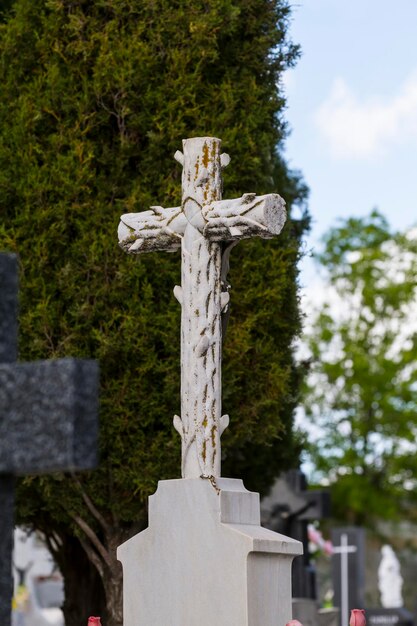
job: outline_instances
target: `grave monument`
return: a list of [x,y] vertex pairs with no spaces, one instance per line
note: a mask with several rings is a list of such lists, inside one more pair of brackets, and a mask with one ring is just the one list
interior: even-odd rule
[[381,560],[378,569],[378,586],[380,594],[381,608],[375,608],[367,609],[368,622],[369,626],[414,626],[415,622],[415,616],[405,608],[402,595],[403,579],[401,572],[400,562],[392,547],[386,544],[381,547]]
[[75,359],[62,359],[29,363],[17,363],[17,257],[10,254],[0,254],[0,626],[10,626],[12,586],[12,558],[14,515],[14,476],[29,474],[37,474],[55,471],[71,471],[93,468],[96,463],[96,456],[98,393],[98,367],[96,361]]
[[[413,616],[402,604],[401,589],[402,581],[398,562],[390,546],[384,546],[383,556],[388,557],[388,562],[381,562],[378,573],[379,582],[384,584],[387,597],[382,597],[382,607],[375,608],[367,606],[364,592],[365,586],[366,538],[365,528],[352,526],[348,527],[333,529],[332,538],[334,548],[332,560],[333,564],[333,578],[335,594],[335,603],[341,607],[341,617],[340,626],[349,626],[343,608],[356,606],[366,609],[367,622],[369,626],[413,626],[414,622]],[[385,582],[380,580],[386,576]]]
[[254,236],[270,238],[279,234],[285,222],[285,203],[278,194],[259,196],[251,192],[233,200],[222,200],[222,170],[229,162],[229,156],[221,152],[221,141],[210,136],[183,140],[183,152],[176,152],[175,158],[182,166],[182,205],[174,208],[153,207],[141,213],[122,215],[119,227],[119,244],[128,253],[181,250],[182,263],[181,284],[173,289],[181,307],[181,416],[174,416],[174,425],[182,440],[182,479],[160,481],[157,491],[149,500],[149,527],[119,547],[118,556],[123,565],[124,587],[124,626],[282,626],[291,619],[291,565],[293,557],[302,553],[302,543],[260,527],[259,495],[247,491],[240,480],[221,478],[220,436],[229,423],[229,417],[221,413],[221,375],[222,323],[229,307],[229,287],[226,279],[231,248],[240,240]]
[[365,532],[363,528],[354,526],[349,527],[333,528],[332,533],[333,552],[332,559],[332,572],[334,591],[334,605],[340,608],[340,626],[349,626],[349,614],[354,608],[363,609],[365,605]]
[[265,527],[291,537],[300,541],[303,545],[303,556],[295,559],[292,573],[293,617],[301,622],[305,626],[322,626],[323,622],[326,626],[338,620],[330,616],[328,610],[323,611],[318,608],[318,600],[315,568],[310,559],[308,532],[308,526],[309,522],[323,519],[330,516],[330,494],[328,490],[308,489],[307,479],[300,469],[291,469],[281,475],[275,482],[268,496],[261,501],[261,519]]
[[[292,581],[293,599],[317,600],[316,577],[315,569],[310,560],[308,533],[308,522],[317,521],[330,516],[330,494],[328,490],[309,489],[304,473],[298,469],[293,469],[287,471],[276,480],[268,496],[261,501],[261,512],[263,524],[269,528],[298,540],[303,544],[304,552],[302,557],[295,559],[293,566]],[[297,614],[296,618],[306,625],[303,621]]]

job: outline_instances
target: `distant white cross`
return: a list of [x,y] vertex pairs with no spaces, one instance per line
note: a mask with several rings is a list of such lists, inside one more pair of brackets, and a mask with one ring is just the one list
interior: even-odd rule
[[344,532],[341,536],[340,547],[333,547],[333,553],[341,555],[341,572],[341,626],[349,626],[349,590],[348,567],[348,555],[357,551],[357,547],[348,545],[348,535]]
[[183,140],[183,153],[177,151],[175,158],[183,165],[182,184],[182,203],[180,207],[168,208],[153,206],[151,210],[122,216],[118,232],[120,245],[128,254],[160,250],[171,251],[182,248],[182,272],[181,287],[175,286],[174,293],[182,307],[181,330],[181,417],[174,416],[174,425],[182,440],[182,474],[184,478],[220,476],[220,437],[229,420],[227,415],[221,415],[221,377],[222,315],[228,310],[229,296],[226,279],[230,249],[238,240],[255,236],[270,238],[281,233],[286,217],[284,200],[277,194],[258,196],[252,192],[233,200],[222,200],[222,168],[227,166],[230,160],[227,154],[221,154],[221,141],[210,136]]

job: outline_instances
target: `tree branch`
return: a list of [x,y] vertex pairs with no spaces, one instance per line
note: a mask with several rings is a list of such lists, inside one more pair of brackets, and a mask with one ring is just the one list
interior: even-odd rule
[[96,552],[83,538],[79,538],[79,541],[86,554],[88,558],[97,570],[101,578],[104,579],[105,573],[102,561],[99,556]]
[[94,546],[103,559],[106,564],[111,568],[112,562],[111,556],[99,539],[97,535],[88,524],[88,523],[79,516],[70,514],[70,515],[73,520],[85,534]]
[[88,509],[92,515],[101,526],[105,532],[105,533],[110,534],[110,527],[102,515],[98,510],[87,493],[85,491],[81,483],[74,473],[72,477],[76,483],[80,490],[83,499]]

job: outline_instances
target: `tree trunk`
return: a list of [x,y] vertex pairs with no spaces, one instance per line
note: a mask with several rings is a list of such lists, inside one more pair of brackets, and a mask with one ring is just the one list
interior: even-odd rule
[[116,561],[115,565],[102,582],[105,590],[107,613],[107,620],[102,626],[123,626],[123,572],[120,562]]
[[102,616],[103,626],[111,626],[107,615],[105,590],[97,570],[88,558],[79,541],[76,537],[65,534],[60,536],[62,543],[55,549],[49,544],[57,563],[64,578],[65,594],[65,600],[63,608],[64,617],[66,626],[84,626],[87,622],[90,615]]

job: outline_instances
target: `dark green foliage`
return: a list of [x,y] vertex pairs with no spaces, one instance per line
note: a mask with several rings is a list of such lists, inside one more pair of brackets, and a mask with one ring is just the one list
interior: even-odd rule
[[14,2],[14,0],[0,0],[0,22],[3,21],[7,20],[9,13],[10,10]]
[[417,243],[415,237],[391,231],[383,215],[375,211],[365,219],[350,219],[330,231],[324,239],[324,250],[318,259],[326,269],[327,300],[315,321],[309,342],[313,358],[312,371],[307,397],[308,413],[322,433],[312,450],[316,469],[332,483],[333,514],[346,522],[372,525],[376,518],[386,518],[410,514],[409,505],[415,491],[417,408],[416,396],[417,372],[416,362],[417,338],[415,319],[417,260]]
[[[281,117],[284,101],[276,86],[283,70],[293,64],[299,52],[286,38],[289,10],[286,0],[15,0],[12,14],[0,27],[0,73],[2,89],[0,104],[0,248],[19,253],[21,265],[20,357],[26,359],[77,356],[101,359],[101,466],[96,472],[81,477],[83,488],[120,537],[146,522],[146,500],[159,479],[179,476],[180,441],[172,426],[172,416],[179,411],[179,307],[172,295],[172,287],[179,282],[180,255],[156,254],[131,258],[119,251],[116,233],[120,213],[143,210],[153,203],[172,207],[180,201],[181,169],[172,156],[184,137],[217,135],[233,159],[225,174],[225,198],[250,191],[282,193],[289,206],[302,202],[307,192],[297,176],[290,173],[278,152],[286,130]],[[281,468],[297,462],[298,448],[292,434],[292,414],[297,398],[298,376],[293,363],[291,343],[300,328],[295,276],[301,235],[307,222],[289,223],[278,241],[240,243],[231,260],[232,314],[225,346],[224,381],[224,411],[231,415],[231,427],[223,436],[224,474],[243,476],[249,486],[263,491]],[[70,478],[58,477],[27,481],[20,513],[36,524],[42,509],[49,523],[74,525],[74,514],[80,513],[100,535],[96,522],[85,508],[78,485]]]

